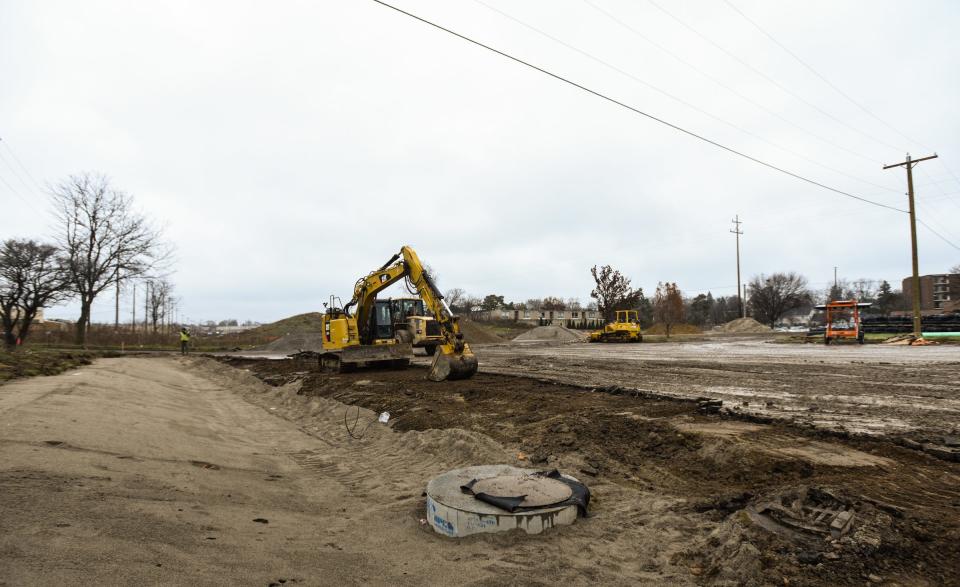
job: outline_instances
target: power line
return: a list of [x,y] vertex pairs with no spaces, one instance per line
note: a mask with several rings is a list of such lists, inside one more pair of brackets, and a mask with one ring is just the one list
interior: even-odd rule
[[[842,120],[827,112],[812,102],[794,92],[773,78],[756,67],[750,64],[714,41],[663,7],[653,0],[647,0],[650,4],[711,45],[756,74],[770,82],[782,91],[828,118],[854,131],[882,144],[887,144],[852,127]],[[880,163],[880,160],[870,159],[873,163]]]
[[[809,64],[788,48],[738,8],[729,0],[723,0],[728,6],[769,39],[831,88],[868,115],[880,122],[895,132],[908,141],[919,146],[925,146],[903,133],[886,121],[880,118],[834,84]],[[896,148],[891,145],[883,141],[874,138],[874,140],[889,147]],[[871,136],[861,132],[865,136]]]
[[959,246],[948,239],[928,225],[928,224],[921,219],[917,217],[917,222],[922,225],[939,238],[947,244],[955,249],[960,250],[960,246]]
[[24,187],[28,195],[34,195],[34,188],[26,182],[22,174],[17,171],[4,155],[2,151],[0,151],[0,159],[8,168],[13,176],[17,178],[22,186]]
[[660,118],[557,74],[447,28],[381,0],[370,0],[376,3],[456,37],[537,71],[562,82],[680,132],[733,154],[794,178],[829,191],[876,206],[904,213],[908,211],[856,195],[827,185],[777,166],[742,152]]
[[30,179],[41,193],[45,191],[36,180],[16,155],[10,146],[8,141],[6,141],[1,137],[0,140],[13,158],[24,172]]
[[41,214],[40,210],[38,210],[30,200],[26,198],[15,189],[13,187],[6,179],[0,176],[0,181],[15,195],[22,200],[31,208],[38,214]]
[[[796,151],[773,142],[736,124],[719,117],[640,78],[606,61],[560,39],[481,0],[473,1],[521,25],[620,74],[657,92],[689,108],[770,146],[795,156],[828,170],[860,182],[895,193],[900,193],[900,190],[872,182],[819,162]],[[870,162],[873,160],[833,142],[794,123],[788,119],[756,102],[706,73],[701,71],[692,64],[675,55],[665,48],[647,38],[624,23],[617,20],[648,42],[744,100],[806,133],[827,145],[849,153]],[[611,17],[615,18],[587,0],[582,1]]]
[[[846,152],[871,163],[877,163],[873,159],[838,144],[792,121],[773,109],[767,107],[730,86],[718,78],[704,71],[692,63],[660,44],[651,39],[638,30],[609,11],[601,7],[590,0],[581,0],[586,4],[631,33],[691,69],[755,107],[820,141],[832,147]],[[853,179],[890,191],[900,192],[899,191],[849,174],[840,170],[820,163],[792,150],[778,147],[817,165]]]

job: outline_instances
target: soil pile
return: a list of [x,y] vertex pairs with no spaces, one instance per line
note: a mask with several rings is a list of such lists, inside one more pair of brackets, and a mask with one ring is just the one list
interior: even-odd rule
[[466,319],[460,319],[460,328],[466,342],[470,344],[483,344],[502,343],[506,341],[485,327],[473,321]]
[[713,331],[718,332],[742,334],[763,333],[767,333],[772,332],[770,328],[760,323],[754,319],[749,317],[736,319],[721,325],[714,327]]
[[312,333],[294,333],[288,334],[263,346],[260,350],[271,351],[281,353],[290,353],[303,350],[318,351],[322,350],[322,336],[320,332],[314,332]]
[[582,340],[582,336],[577,332],[567,328],[559,326],[541,326],[521,334],[512,340],[516,342],[535,342],[539,341],[562,342],[577,342]]

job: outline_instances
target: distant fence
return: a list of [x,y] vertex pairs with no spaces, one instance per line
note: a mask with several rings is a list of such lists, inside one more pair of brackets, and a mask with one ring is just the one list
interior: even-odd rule
[[[868,315],[861,318],[864,333],[887,333],[892,334],[911,333],[913,329],[912,322],[912,316],[882,316]],[[960,332],[960,313],[926,316],[922,317],[922,332]],[[825,330],[825,325],[816,325],[809,328],[809,335],[823,334]]]

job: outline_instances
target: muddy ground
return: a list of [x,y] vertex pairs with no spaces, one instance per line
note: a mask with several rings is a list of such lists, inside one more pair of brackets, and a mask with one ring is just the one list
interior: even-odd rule
[[919,441],[941,441],[943,436],[960,434],[960,344],[924,347],[842,344],[828,346],[809,344],[776,344],[771,337],[716,337],[707,341],[680,343],[601,345],[581,344],[524,346],[514,345],[477,346],[482,371],[527,376],[589,386],[615,385],[690,399],[703,396],[723,400],[725,409],[764,418],[784,419],[796,424],[849,433],[907,437]]
[[[886,437],[840,437],[828,431],[784,423],[763,424],[724,414],[702,414],[696,403],[620,388],[617,383],[642,381],[644,388],[670,389],[720,387],[763,388],[781,398],[795,391],[843,381],[847,393],[899,385],[916,386],[913,365],[886,369],[879,365],[786,362],[760,366],[747,359],[712,363],[644,360],[603,379],[605,387],[596,389],[598,366],[570,360],[558,366],[555,348],[509,359],[489,349],[481,351],[482,371],[471,380],[439,384],[425,381],[423,368],[338,374],[320,374],[292,361],[225,359],[231,366],[250,371],[269,384],[296,388],[299,396],[323,398],[391,414],[391,427],[398,432],[460,429],[487,436],[502,444],[522,462],[569,471],[600,487],[615,486],[623,491],[602,490],[593,506],[599,518],[622,517],[623,528],[646,523],[660,524],[665,542],[687,544],[670,554],[670,564],[686,571],[682,579],[704,584],[847,585],[960,585],[960,466],[896,444]],[[674,519],[645,522],[628,507],[603,499],[613,495],[639,500],[662,499]],[[493,365],[555,380],[564,377],[591,385],[584,387],[485,372]],[[619,552],[632,550],[630,532],[602,536]],[[947,369],[937,368],[933,385],[950,385]],[[596,352],[574,346],[561,347],[564,352]],[[353,412],[344,409],[345,426],[352,424]]]

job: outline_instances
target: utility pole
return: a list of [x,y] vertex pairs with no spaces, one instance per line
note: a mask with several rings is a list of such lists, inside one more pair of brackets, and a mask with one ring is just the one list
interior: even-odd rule
[[118,260],[117,268],[115,276],[116,277],[115,282],[116,289],[115,296],[115,331],[119,331],[119,320],[120,314],[119,310],[120,290],[120,281],[119,262]]
[[922,334],[922,325],[920,299],[921,288],[920,287],[917,244],[915,204],[912,169],[919,162],[937,158],[937,154],[913,160],[908,152],[905,161],[900,163],[883,166],[883,169],[904,166],[907,171],[908,194],[912,257],[912,281],[913,331],[914,336],[919,338]]
[[144,327],[143,332],[146,334],[148,331],[148,316],[150,308],[151,282],[147,281],[145,287],[146,291],[144,305],[145,303],[144,314]]
[[746,317],[744,301],[741,295],[741,283],[740,260],[739,238],[743,233],[740,229],[741,220],[740,222],[738,214],[732,222],[736,227],[728,232],[730,232],[736,235],[736,256],[737,278],[738,311],[739,318]]
[[133,295],[132,310],[131,331],[134,332],[136,331],[136,282],[133,285]]

